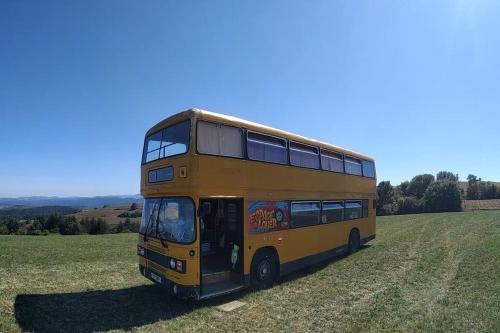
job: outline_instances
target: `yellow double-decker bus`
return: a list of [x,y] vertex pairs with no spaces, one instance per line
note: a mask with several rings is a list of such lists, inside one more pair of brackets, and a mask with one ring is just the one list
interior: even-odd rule
[[251,286],[259,289],[271,286],[279,277],[301,268],[350,252],[355,252],[363,244],[375,238],[375,214],[376,184],[374,160],[367,156],[335,146],[241,119],[197,109],[192,109],[174,115],[160,122],[148,131],[145,138],[141,170],[141,194],[145,198],[138,245],[139,267],[142,274],[153,281],[166,286],[178,297],[202,299],[236,291]]

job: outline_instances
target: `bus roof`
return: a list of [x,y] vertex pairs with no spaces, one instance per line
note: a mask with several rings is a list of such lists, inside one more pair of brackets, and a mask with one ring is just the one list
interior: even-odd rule
[[178,121],[193,117],[204,120],[222,123],[239,127],[254,131],[281,137],[294,141],[319,147],[323,149],[336,151],[350,156],[373,161],[372,157],[324,142],[309,138],[289,132],[246,120],[236,117],[213,112],[197,108],[194,108],[175,114],[165,119],[154,126],[147,132],[147,136],[165,127]]

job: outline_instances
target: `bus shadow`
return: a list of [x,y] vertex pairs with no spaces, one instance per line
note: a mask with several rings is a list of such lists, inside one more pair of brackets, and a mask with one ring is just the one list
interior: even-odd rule
[[[170,295],[164,287],[159,285],[149,284],[117,290],[99,290],[70,293],[48,294],[22,294],[17,296],[15,300],[15,315],[17,323],[22,331],[42,332],[90,332],[115,330],[119,329],[129,331],[137,327],[175,318],[206,306],[214,306],[243,297],[247,293],[252,292],[252,289],[246,289],[233,294],[202,301],[182,300]],[[321,270],[330,264],[349,255],[345,254],[332,259],[298,271],[282,278],[280,283],[286,283]],[[369,244],[360,247],[360,251],[369,248]]]
[[15,314],[16,320],[22,331],[47,332],[85,332],[106,331],[120,329],[128,331],[136,327],[174,318],[214,302],[206,301],[197,302],[181,300],[169,295],[163,286],[151,285],[145,285],[117,290],[101,290],[71,293],[53,294],[39,294],[17,295],[15,302]]
[[[287,275],[281,278],[281,283],[287,283],[303,277],[308,276],[324,269],[331,264],[343,259],[349,256],[349,253],[345,253],[338,255],[331,259],[323,261],[317,264],[303,268],[297,271]],[[360,246],[358,252],[360,252],[370,248],[371,244],[367,244]]]

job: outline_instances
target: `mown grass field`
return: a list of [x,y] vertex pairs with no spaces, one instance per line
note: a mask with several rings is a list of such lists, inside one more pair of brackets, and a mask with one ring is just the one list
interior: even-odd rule
[[[136,330],[141,331],[254,331],[324,332],[337,331],[427,331],[500,332],[500,212],[482,211],[477,212],[410,215],[378,218],[377,239],[357,253],[289,277],[273,288],[258,292],[244,292],[219,299],[201,302],[181,301],[166,296],[162,287],[154,286],[139,275],[135,250],[136,234],[124,234],[93,236],[0,236],[0,331],[75,332]],[[229,313],[222,313],[214,307],[235,298],[247,302],[245,306]]]

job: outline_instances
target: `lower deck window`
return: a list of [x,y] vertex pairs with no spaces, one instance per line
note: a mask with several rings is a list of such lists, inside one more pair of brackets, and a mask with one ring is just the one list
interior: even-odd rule
[[329,202],[325,201],[324,203],[323,201],[323,212],[322,223],[329,223],[342,221],[344,218],[344,206],[342,201]]
[[319,224],[320,216],[320,201],[309,201],[307,202],[292,202],[291,207],[291,227],[301,227],[315,225]]
[[361,218],[362,216],[362,202],[360,201],[346,201],[345,206],[345,218],[346,220],[353,219]]

